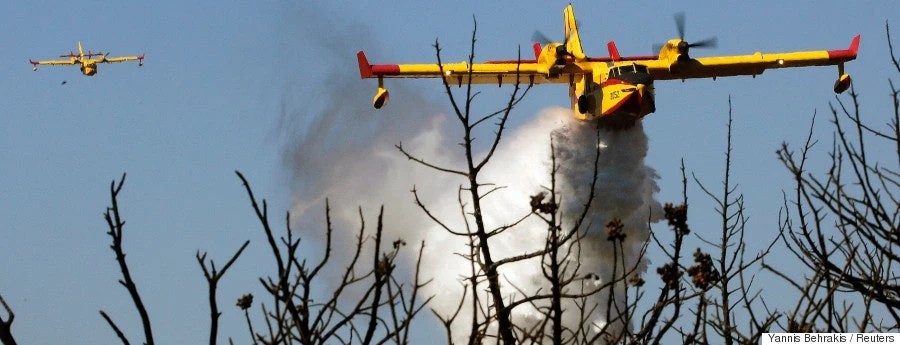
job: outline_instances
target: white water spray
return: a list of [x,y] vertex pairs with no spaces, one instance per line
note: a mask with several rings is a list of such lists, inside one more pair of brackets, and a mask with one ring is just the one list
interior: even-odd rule
[[[471,274],[467,260],[453,253],[467,253],[467,239],[450,234],[433,222],[414,204],[410,191],[414,185],[430,211],[451,227],[465,229],[458,201],[458,187],[466,182],[459,177],[439,172],[410,161],[384,140],[376,140],[373,145],[361,146],[355,154],[345,157],[331,157],[316,176],[302,176],[303,181],[318,184],[318,195],[298,195],[294,210],[295,218],[308,210],[321,210],[323,198],[332,200],[333,217],[341,229],[354,229],[359,220],[356,207],[360,205],[371,214],[381,204],[385,205],[385,240],[402,238],[409,243],[427,242],[423,262],[423,277],[435,279],[422,291],[425,296],[435,295],[430,307],[447,316],[457,307],[463,291],[463,279]],[[594,170],[593,166],[598,140],[593,124],[575,120],[568,109],[555,108],[543,111],[531,122],[508,133],[491,162],[482,174],[482,183],[493,183],[506,187],[484,198],[482,208],[488,230],[509,223],[531,212],[530,197],[550,186],[550,137],[554,138],[558,166],[558,192],[563,198],[560,211],[567,217],[579,215],[587,196]],[[644,272],[647,263],[639,259],[640,246],[649,238],[649,223],[660,219],[660,205],[653,197],[658,190],[655,171],[644,164],[647,148],[647,138],[639,122],[634,128],[616,132],[601,131],[597,190],[585,223],[590,225],[589,235],[582,243],[581,274],[592,273],[600,277],[598,283],[609,281],[613,272],[613,247],[606,237],[604,226],[615,217],[622,220],[627,237],[624,243],[626,266],[638,265],[638,272]],[[439,166],[464,167],[460,149],[445,135],[454,124],[437,117],[417,135],[403,141],[404,148]],[[496,259],[532,252],[543,248],[547,234],[547,224],[533,216],[518,226],[491,240],[490,245]],[[517,289],[527,293],[548,290],[548,284],[541,274],[539,258],[501,267],[504,296],[519,295]],[[513,312],[515,322],[530,323],[541,317],[531,306],[523,305]],[[456,324],[455,334],[461,338],[467,337],[469,322],[463,318],[470,314],[465,308]],[[605,325],[606,303],[601,306],[590,319],[597,325]],[[335,235],[350,238],[356,234],[352,231],[344,231]],[[414,260],[415,251],[408,250],[408,260]],[[623,305],[622,296],[615,296],[616,304]],[[570,227],[571,219],[565,218],[563,228]],[[595,297],[597,302],[607,298],[602,294]],[[573,315],[567,322],[577,322],[577,317]]]

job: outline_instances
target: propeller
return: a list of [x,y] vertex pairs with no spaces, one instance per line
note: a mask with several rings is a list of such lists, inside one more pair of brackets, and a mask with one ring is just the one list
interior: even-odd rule
[[540,43],[541,45],[545,45],[551,43],[552,41],[544,34],[540,31],[539,30],[535,30],[532,36],[532,41]]
[[[678,52],[683,55],[687,56],[690,48],[716,48],[718,45],[718,40],[715,36],[702,40],[691,43],[685,41],[685,37],[686,17],[684,12],[679,12],[674,15],[674,18],[679,39],[681,40],[677,47]],[[653,46],[654,52],[659,52],[662,48],[664,44],[656,44]]]
[[[539,30],[535,30],[532,36],[532,41],[540,43],[543,45],[554,42],[549,37]],[[569,37],[567,36],[563,39],[562,45],[564,46],[568,43]],[[581,28],[581,21],[577,20],[576,19],[575,24],[577,28]]]
[[[566,47],[568,42],[569,37],[566,36],[562,44],[558,45],[555,49],[556,49],[556,57],[557,59],[555,63],[557,65],[565,65],[566,63],[565,57],[569,56],[574,58],[574,55],[567,51]],[[539,43],[543,46],[554,42],[539,30],[535,30],[532,36],[532,40]]]
[[693,43],[689,43],[684,40],[685,35],[686,17],[684,12],[679,12],[674,15],[677,30],[681,41],[678,46],[678,49],[681,54],[687,55],[690,48],[717,48],[717,39],[715,36],[699,41]]
[[[556,55],[558,60],[557,63],[560,64],[564,64],[564,57],[568,56],[574,58],[574,55],[567,50],[567,44],[570,37],[567,34],[563,41],[560,45],[556,47]],[[532,36],[532,40],[539,43],[543,46],[555,42],[546,35],[539,30],[535,30]]]

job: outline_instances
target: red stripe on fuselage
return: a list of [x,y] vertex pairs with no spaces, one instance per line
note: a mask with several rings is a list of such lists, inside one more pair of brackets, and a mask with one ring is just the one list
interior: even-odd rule
[[[614,61],[632,61],[653,60],[657,60],[659,56],[653,55],[651,56],[621,56],[620,59]],[[614,60],[609,57],[592,57],[587,59],[590,62],[613,62]]]
[[530,64],[537,63],[537,60],[492,60],[490,61],[486,61],[483,63],[488,64]]
[[625,82],[621,80],[615,79],[608,79],[602,83],[601,84],[602,87],[613,85],[626,84],[630,85],[630,83]]

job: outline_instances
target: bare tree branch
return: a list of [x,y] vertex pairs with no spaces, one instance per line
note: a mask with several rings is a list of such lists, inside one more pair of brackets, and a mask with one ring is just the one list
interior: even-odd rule
[[107,323],[113,330],[119,338],[122,341],[123,345],[130,345],[130,343],[125,335],[118,327],[112,319],[102,310],[98,311]]
[[15,318],[15,314],[12,309],[3,298],[0,294],[0,304],[2,304],[8,315],[6,320],[4,321],[2,317],[0,317],[0,341],[4,345],[15,345],[17,344],[11,332],[11,327],[13,322]]
[[210,317],[211,321],[209,341],[209,345],[215,345],[217,341],[218,327],[218,318],[222,315],[218,310],[216,298],[217,287],[220,280],[224,275],[230,266],[234,263],[250,242],[248,239],[231,258],[222,269],[221,271],[217,271],[214,263],[211,258],[209,262],[209,268],[207,268],[205,261],[207,253],[205,252],[201,255],[199,251],[196,254],[196,258],[203,272],[208,284],[208,296],[210,308]]
[[128,291],[137,310],[140,316],[145,336],[145,345],[154,345],[151,325],[149,315],[138,292],[137,287],[132,278],[127,264],[125,258],[125,254],[122,245],[123,230],[125,223],[121,218],[118,203],[118,195],[122,188],[125,181],[126,174],[124,172],[117,185],[115,180],[110,184],[111,205],[104,214],[106,220],[109,228],[108,234],[112,239],[112,244],[110,247],[114,253],[123,277],[119,282]]

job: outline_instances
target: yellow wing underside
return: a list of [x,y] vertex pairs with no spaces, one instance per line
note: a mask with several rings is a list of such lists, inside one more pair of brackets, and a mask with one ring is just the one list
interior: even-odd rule
[[141,59],[137,56],[124,56],[126,57],[122,57],[108,58],[104,60],[98,59],[89,59],[88,62],[90,63],[94,62],[99,63],[115,63],[129,61],[135,61]]
[[77,63],[77,60],[73,59],[69,59],[71,60],[49,60],[37,61],[36,64],[45,65],[72,65]]
[[[103,59],[99,58],[89,58],[82,60],[86,64],[109,63],[116,63],[130,61],[136,61],[141,58],[137,56],[126,56],[124,57],[119,57]],[[69,65],[78,64],[82,62],[75,58],[67,60],[47,60],[37,61],[34,63],[41,65]]]
[[746,75],[756,75],[761,74],[768,69],[796,67],[837,65],[844,62],[834,57],[827,51],[810,51],[803,52],[764,54],[758,52],[751,55],[715,57],[704,57],[682,61],[651,60],[634,62],[647,66],[649,71],[655,80],[706,78]]
[[576,75],[604,73],[612,66],[637,64],[646,66],[655,80],[664,80],[706,78],[747,75],[758,75],[769,69],[794,67],[835,65],[841,62],[837,60],[826,51],[764,54],[760,53],[739,56],[705,57],[681,61],[673,61],[656,59],[609,62],[580,62],[571,64],[559,71],[558,75],[552,77],[548,75],[548,67],[534,62],[514,63],[486,63],[472,64],[470,72],[469,63],[431,64],[409,64],[389,65],[379,71],[377,67],[372,76],[388,78],[445,78],[449,84],[513,84],[517,82],[521,84],[567,84],[573,82]]
[[547,54],[554,54],[554,46],[548,45],[542,50],[536,46],[536,60],[509,60],[472,64],[465,62],[442,64],[370,64],[362,50],[357,55],[361,78],[444,78],[448,83],[460,86],[464,84],[566,84],[573,85],[589,77],[595,82],[605,82],[610,70],[615,67],[638,65],[645,67],[653,80],[666,80],[727,77],[744,75],[753,76],[761,74],[768,69],[816,66],[838,66],[839,81],[849,81],[849,76],[844,74],[844,63],[856,59],[860,40],[857,34],[846,49],[791,52],[781,53],[754,53],[749,55],[719,56],[691,58],[672,48],[662,50],[658,56],[619,57],[617,53],[614,58],[591,58],[568,60],[565,65],[557,65],[558,61],[555,56],[543,56]]
[[562,83],[566,81],[546,77],[546,67],[533,63],[525,63],[521,64],[507,63],[471,64],[471,76],[468,62],[439,65],[435,64],[405,64],[397,65],[397,73],[379,74],[388,78],[437,78],[444,77],[449,84],[496,84],[500,85],[517,83],[524,84],[551,83]]

